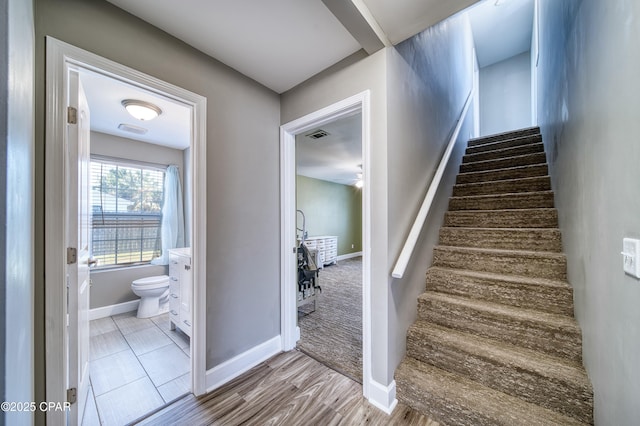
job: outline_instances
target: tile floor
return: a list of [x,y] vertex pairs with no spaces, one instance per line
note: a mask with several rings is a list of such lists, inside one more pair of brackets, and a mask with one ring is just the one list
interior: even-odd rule
[[109,426],[122,426],[139,418],[190,392],[190,382],[189,337],[178,330],[171,331],[168,313],[148,319],[138,319],[135,312],[123,314],[91,321],[90,326],[90,394],[88,399],[82,424],[86,426],[102,425]]

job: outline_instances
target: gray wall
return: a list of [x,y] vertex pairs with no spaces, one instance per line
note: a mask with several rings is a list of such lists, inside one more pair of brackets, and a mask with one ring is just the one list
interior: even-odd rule
[[[36,78],[37,111],[36,142],[36,209],[38,213],[36,233],[37,249],[37,320],[43,322],[43,245],[42,212],[44,208],[44,107],[45,103],[44,50],[45,35],[51,36],[207,97],[207,278],[206,282],[207,298],[207,368],[211,368],[247,350],[280,334],[279,291],[279,156],[278,152],[280,115],[278,95],[182,42],[102,0],[36,0],[37,67]],[[40,364],[45,359],[41,338],[38,350]],[[260,214],[256,217],[254,207],[260,205]],[[247,259],[251,259],[253,268],[246,268]]]
[[541,0],[539,81],[539,117],[547,150],[568,263],[569,282],[573,285],[576,316],[582,328],[584,362],[594,387],[596,424],[627,425],[637,424],[640,417],[640,311],[640,281],[623,273],[621,252],[623,237],[640,237],[640,200],[639,193],[640,171],[640,144],[637,136],[640,132],[640,94],[638,42],[640,38],[640,3],[636,1],[605,2],[598,0]]
[[[33,237],[34,217],[33,189],[34,181],[34,87],[32,78],[34,71],[34,43],[33,2],[21,0],[0,1],[0,83],[0,180],[0,309],[3,319],[0,348],[2,371],[1,387],[2,401],[34,401],[34,379],[33,302],[33,277],[34,241]],[[34,414],[28,412],[1,412],[0,424],[15,425],[32,425]]]
[[[97,132],[91,132],[91,154],[94,154],[116,158],[140,161],[162,165],[172,164],[178,166],[182,176],[182,182],[185,182],[186,168],[183,162],[185,160],[183,151],[166,147]],[[168,274],[168,267],[164,266],[146,265],[103,270],[95,269],[91,270],[92,287],[91,285],[90,305],[91,309],[108,306],[138,299],[131,289],[131,282],[136,279],[157,275]],[[186,191],[185,192],[185,203],[187,202]],[[185,214],[185,223],[187,218]]]
[[[473,84],[474,59],[472,34],[466,15],[461,14],[427,30],[389,50],[388,80],[388,221],[388,271],[392,270],[441,159]],[[405,275],[401,280],[392,279],[387,271],[390,295],[389,312],[389,353],[388,368],[391,375],[404,356],[406,345],[406,330],[416,320],[417,298],[425,289],[425,272],[431,264],[433,247],[436,243],[455,177],[473,122],[473,109],[470,109],[466,126],[462,129],[436,200]]]
[[481,135],[487,135],[531,126],[531,55],[528,51],[498,63],[480,69],[480,127]]

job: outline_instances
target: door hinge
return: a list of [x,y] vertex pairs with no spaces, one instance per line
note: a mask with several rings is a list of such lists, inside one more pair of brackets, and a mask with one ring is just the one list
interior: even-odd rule
[[77,388],[69,388],[71,389],[67,389],[67,402],[69,402],[71,404],[76,403],[77,399]]
[[77,109],[74,107],[69,106],[67,109],[67,123],[70,124],[77,124]]
[[68,247],[67,250],[67,264],[73,264],[77,262],[77,249],[73,247]]

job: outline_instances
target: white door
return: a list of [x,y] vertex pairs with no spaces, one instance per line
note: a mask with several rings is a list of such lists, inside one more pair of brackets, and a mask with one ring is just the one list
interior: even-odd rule
[[69,116],[67,127],[68,145],[68,173],[67,177],[68,189],[67,246],[72,250],[67,254],[68,328],[69,380],[68,389],[76,388],[76,403],[72,403],[68,425],[75,425],[81,423],[89,388],[89,303],[90,281],[89,267],[90,253],[90,202],[89,169],[90,115],[87,102],[77,70],[70,69],[69,74],[69,92],[68,96]]

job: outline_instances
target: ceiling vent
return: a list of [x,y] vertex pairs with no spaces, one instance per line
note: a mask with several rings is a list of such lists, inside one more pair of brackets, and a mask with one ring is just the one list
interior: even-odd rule
[[317,130],[305,135],[307,137],[314,140],[320,139],[329,135],[329,133],[324,130],[320,129]]
[[133,125],[121,123],[118,127],[120,130],[128,132],[137,134],[142,135],[146,134],[148,131],[148,129]]

